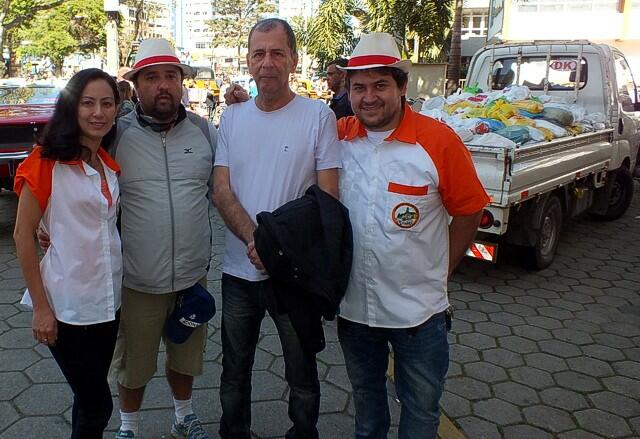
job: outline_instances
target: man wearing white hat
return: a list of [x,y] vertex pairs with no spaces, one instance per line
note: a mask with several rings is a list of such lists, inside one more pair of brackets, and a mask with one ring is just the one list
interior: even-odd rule
[[386,438],[390,425],[386,386],[386,374],[390,342],[393,349],[395,362],[395,386],[402,406],[398,436],[402,439],[435,439],[439,420],[439,402],[449,361],[447,335],[448,314],[447,279],[464,254],[476,232],[482,210],[488,198],[478,179],[469,153],[455,133],[444,124],[415,113],[405,102],[410,61],[401,59],[397,46],[391,35],[384,33],[363,34],[346,67],[339,67],[346,72],[350,100],[355,115],[338,121],[339,137],[342,141],[343,165],[340,175],[340,199],[349,208],[354,237],[354,256],[349,286],[340,308],[338,333],[354,394],[356,439]]
[[166,339],[163,333],[166,319],[173,308],[178,292],[199,283],[205,286],[210,257],[211,228],[209,223],[210,187],[217,135],[212,125],[194,113],[187,112],[181,103],[183,77],[191,73],[190,67],[181,63],[167,40],[151,39],[141,42],[133,69],[123,74],[124,78],[134,82],[139,100],[136,110],[118,120],[118,136],[111,152],[120,165],[121,213],[124,273],[122,314],[118,344],[114,360],[118,383],[122,425],[117,434],[118,439],[139,437],[138,418],[145,387],[156,371],[160,339],[164,340],[167,354],[166,375],[174,397],[175,417],[171,432],[174,438],[203,439],[208,438],[191,406],[193,377],[202,373],[203,355],[206,339],[206,324],[197,328],[184,343],[178,344]]

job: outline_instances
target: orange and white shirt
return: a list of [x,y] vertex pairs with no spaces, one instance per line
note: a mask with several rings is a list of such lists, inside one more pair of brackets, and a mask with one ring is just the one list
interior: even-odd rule
[[448,307],[447,282],[449,259],[448,221],[450,216],[465,216],[478,212],[490,201],[479,181],[469,152],[456,134],[446,125],[414,112],[406,105],[400,125],[382,141],[377,142],[374,135],[368,136],[365,128],[356,117],[343,118],[337,122],[343,151],[343,167],[340,174],[340,198],[349,210],[354,236],[354,256],[348,289],[340,307],[339,316],[352,321],[374,327],[405,328],[417,326]]
[[[50,235],[50,246],[40,263],[41,275],[49,303],[57,320],[74,325],[84,325],[95,324],[114,320],[121,303],[122,267],[121,241],[116,226],[119,192],[117,177],[120,170],[115,161],[101,147],[97,154],[103,165],[106,181],[102,180],[99,172],[81,160],[61,161],[41,157],[42,148],[38,146],[18,168],[14,188],[19,195],[26,184],[35,196],[43,213],[40,226]],[[31,299],[27,289],[21,303],[31,306]]]

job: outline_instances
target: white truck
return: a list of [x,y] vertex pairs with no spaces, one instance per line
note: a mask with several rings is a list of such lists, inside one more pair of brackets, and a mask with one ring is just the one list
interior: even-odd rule
[[640,94],[623,53],[609,46],[582,41],[537,41],[529,43],[505,43],[486,46],[473,56],[466,84],[477,84],[485,91],[498,90],[511,84],[526,85],[534,96],[543,94],[561,96],[569,103],[576,103],[585,108],[587,113],[602,113],[602,122],[597,131],[522,146],[515,148],[468,144],[480,179],[492,200],[483,213],[478,237],[466,255],[495,262],[499,242],[519,246],[525,265],[535,269],[546,268],[554,258],[563,222],[567,218],[586,212],[598,220],[613,220],[622,216],[629,207],[634,189],[633,174],[638,164],[638,151],[640,144]]

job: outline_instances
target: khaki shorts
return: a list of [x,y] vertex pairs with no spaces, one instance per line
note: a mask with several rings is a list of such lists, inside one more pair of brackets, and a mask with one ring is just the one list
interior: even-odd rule
[[[145,386],[154,375],[157,369],[157,360],[161,339],[166,347],[166,367],[183,375],[194,376],[201,375],[203,370],[203,356],[206,344],[207,327],[206,323],[197,328],[183,344],[175,344],[165,338],[164,333],[165,321],[174,308],[177,293],[159,294],[144,293],[122,287],[122,297],[121,318],[117,342],[112,367],[119,384],[127,388],[136,389]],[[198,282],[206,287],[206,278]]]

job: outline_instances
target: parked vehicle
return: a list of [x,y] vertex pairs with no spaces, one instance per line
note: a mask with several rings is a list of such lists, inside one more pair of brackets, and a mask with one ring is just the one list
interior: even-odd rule
[[640,95],[624,55],[614,47],[582,41],[545,41],[528,43],[509,43],[487,46],[476,53],[471,61],[467,84],[475,84],[487,91],[498,90],[512,84],[527,85],[535,97],[543,94],[563,97],[566,101],[579,104],[589,113],[601,113],[603,121],[596,131],[512,148],[494,145],[476,145],[467,142],[479,176],[492,201],[484,211],[477,239],[467,255],[480,259],[495,261],[499,242],[520,246],[526,265],[538,269],[546,268],[553,261],[564,219],[586,212],[598,220],[616,220],[628,210],[633,194],[632,173],[637,165],[640,142]]
[[0,87],[0,188],[13,190],[13,180],[18,164],[27,157],[35,141],[36,135],[46,124],[52,115],[55,103],[60,90],[57,86],[29,86],[5,85]]

